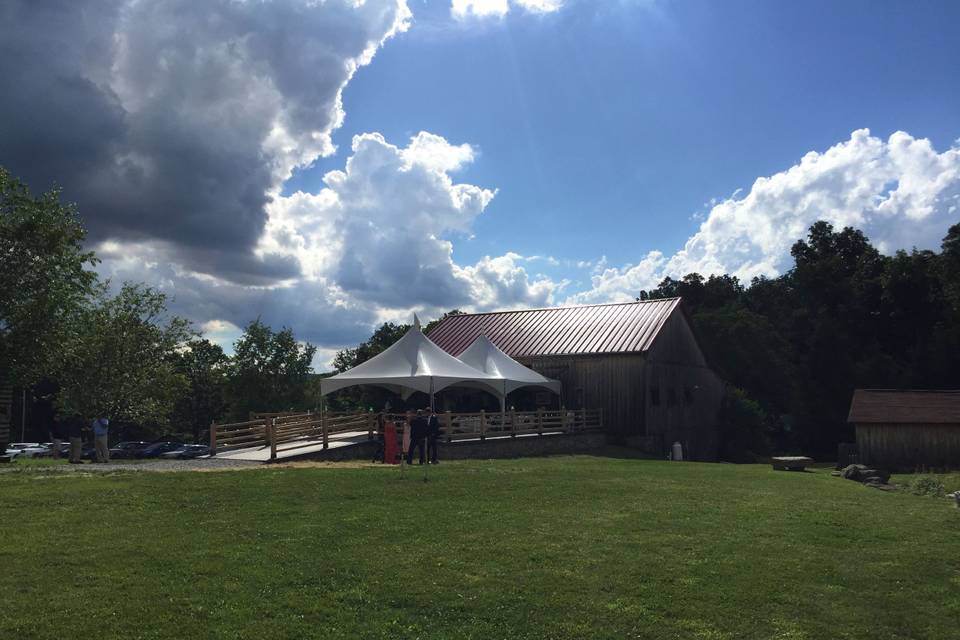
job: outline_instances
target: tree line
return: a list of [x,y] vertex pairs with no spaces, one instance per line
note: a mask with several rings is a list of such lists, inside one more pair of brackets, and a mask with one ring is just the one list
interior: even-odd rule
[[[654,290],[638,292],[638,300],[681,296],[709,361],[727,384],[720,417],[725,459],[746,460],[772,452],[789,451],[833,455],[837,443],[854,438],[846,417],[854,388],[960,389],[960,223],[950,227],[939,252],[915,249],[884,256],[859,230],[818,222],[791,249],[794,266],[780,277],[758,277],[745,284],[730,275],[667,277]],[[38,395],[54,395],[58,410],[88,416],[101,412],[150,436],[176,429],[199,437],[212,420],[245,419],[248,411],[316,408],[319,404],[319,378],[310,369],[316,347],[298,341],[289,327],[276,331],[257,319],[248,323],[229,357],[219,345],[202,338],[189,321],[168,313],[165,293],[139,283],[125,283],[114,293],[96,275],[97,256],[82,245],[86,235],[75,205],[62,203],[58,190],[37,196],[0,166],[0,377],[21,388],[38,388]],[[385,323],[360,345],[338,351],[333,363],[336,373],[356,366],[388,348],[406,332],[410,325]],[[333,409],[381,407],[388,397],[376,389],[347,389],[328,399]]]
[[640,291],[640,300],[682,296],[700,341],[712,365],[728,385],[721,413],[725,458],[737,460],[771,452],[800,451],[814,455],[834,455],[838,442],[852,442],[855,434],[846,421],[854,388],[960,389],[960,223],[950,227],[939,252],[926,250],[898,251],[889,257],[880,253],[861,231],[848,227],[838,231],[823,221],[813,224],[806,238],[792,245],[793,267],[781,276],[753,278],[747,286],[730,275],[705,277],[694,272],[680,279],[665,278],[653,291]]
[[0,166],[0,381],[32,391],[39,404],[51,403],[60,415],[107,416],[129,437],[151,437],[171,432],[199,439],[212,420],[245,418],[250,410],[303,409],[311,406],[312,361],[316,347],[298,341],[289,327],[275,331],[257,318],[247,325],[228,358],[221,346],[203,338],[189,321],[168,312],[166,294],[140,283],[124,283],[116,292],[96,275],[97,255],[83,247],[86,233],[75,205],[62,202],[57,189],[35,197],[23,183]]

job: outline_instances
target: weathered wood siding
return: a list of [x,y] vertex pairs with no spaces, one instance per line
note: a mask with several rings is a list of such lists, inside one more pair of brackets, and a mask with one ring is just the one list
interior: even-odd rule
[[960,424],[902,424],[858,423],[856,427],[856,439],[861,462],[891,470],[911,471],[919,467],[960,468]]
[[606,432],[614,439],[621,439],[630,435],[643,435],[643,376],[644,360],[641,354],[606,354],[581,356],[555,356],[532,358],[518,358],[521,362],[548,377],[560,380],[563,386],[563,403],[569,409],[598,408],[603,411],[603,421]]
[[565,406],[569,408],[601,408],[606,431],[614,441],[629,441],[633,438],[647,437],[648,442],[656,442],[656,454],[666,455],[669,446],[675,441],[682,442],[687,458],[699,460],[715,460],[718,452],[717,418],[722,392],[722,382],[709,367],[683,314],[675,311],[662,327],[652,349],[646,354],[603,354],[580,356],[544,356],[517,359],[548,377],[560,380],[563,385]]
[[676,441],[681,442],[687,457],[697,460],[716,460],[719,444],[717,421],[722,395],[722,382],[710,368],[683,313],[675,310],[661,329],[647,356],[645,387],[646,434],[653,436],[659,435],[667,447]]

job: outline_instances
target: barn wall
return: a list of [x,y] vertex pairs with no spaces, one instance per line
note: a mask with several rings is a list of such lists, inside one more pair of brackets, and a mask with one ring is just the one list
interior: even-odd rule
[[960,424],[893,424],[861,423],[856,425],[856,438],[860,458],[863,463],[891,470],[911,471],[919,467],[960,468]]
[[645,399],[646,430],[649,436],[659,435],[667,447],[675,441],[681,442],[688,457],[699,460],[716,460],[719,448],[717,420],[722,396],[722,382],[710,368],[683,313],[675,310],[661,329],[649,353],[646,370]]
[[517,358],[521,362],[548,377],[560,380],[563,386],[563,404],[570,409],[591,408],[602,408],[605,430],[614,439],[622,439],[632,435],[643,435],[643,379],[644,357],[639,354],[609,354],[584,356],[550,356],[531,358]]

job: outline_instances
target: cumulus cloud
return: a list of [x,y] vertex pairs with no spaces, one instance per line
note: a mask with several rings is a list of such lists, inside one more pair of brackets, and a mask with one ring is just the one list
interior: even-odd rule
[[371,326],[382,321],[408,322],[414,310],[432,318],[452,308],[479,310],[549,305],[565,283],[528,274],[523,265],[545,258],[515,254],[483,258],[474,265],[455,263],[452,238],[464,236],[496,195],[496,191],[454,181],[450,174],[476,157],[471,145],[456,145],[435,134],[420,132],[404,147],[393,145],[376,132],[356,136],[343,169],[326,173],[323,188],[316,193],[298,192],[285,197],[276,194],[267,206],[268,220],[256,250],[303,265],[299,276],[263,287],[195,271],[174,259],[168,246],[158,242],[103,241],[97,247],[103,274],[114,281],[141,280],[170,294],[172,311],[197,320],[206,335],[227,347],[234,342],[241,326],[258,317],[274,326],[294,326],[298,336],[321,346],[316,364],[323,368],[334,349],[368,338]]
[[395,146],[376,133],[355,136],[344,170],[331,171],[324,176],[325,188],[316,194],[297,193],[287,198],[278,198],[269,206],[270,219],[263,245],[266,250],[279,253],[287,250],[307,267],[309,278],[326,278],[354,298],[376,301],[379,306],[393,309],[475,307],[497,304],[511,305],[546,301],[552,292],[552,284],[542,279],[531,281],[512,253],[499,258],[486,258],[475,266],[461,267],[454,262],[452,238],[469,232],[475,220],[495,197],[495,191],[454,181],[449,174],[473,160],[474,150],[468,145],[453,145],[440,136],[421,131],[404,147]]
[[562,0],[512,0],[508,3],[508,0],[451,0],[451,13],[456,19],[481,18],[490,17],[501,18],[509,12],[513,5],[527,12],[539,14],[553,13],[562,7]]
[[811,152],[786,171],[757,179],[745,196],[737,192],[730,198],[714,203],[705,221],[680,251],[668,258],[659,252],[652,252],[635,265],[605,269],[593,276],[591,289],[570,297],[573,302],[632,299],[643,289],[654,287],[665,276],[677,277],[693,271],[705,274],[731,273],[746,281],[757,275],[777,276],[791,265],[789,250],[815,220],[827,220],[837,227],[852,226],[863,230],[881,250],[889,253],[903,247],[937,248],[948,226],[960,217],[960,146],[938,153],[929,141],[898,131],[884,141],[864,129],[854,131],[849,139],[821,153]]
[[410,15],[404,0],[329,0],[325,2],[195,2],[188,0],[73,2],[12,1],[0,7],[0,71],[11,90],[0,103],[0,161],[40,191],[57,182],[85,211],[93,238],[160,242],[190,270],[245,284],[266,284],[298,276],[299,264],[283,255],[255,250],[267,221],[266,205],[293,168],[335,151],[330,136],[344,118],[340,94],[358,67],[368,63],[385,40],[408,27]]

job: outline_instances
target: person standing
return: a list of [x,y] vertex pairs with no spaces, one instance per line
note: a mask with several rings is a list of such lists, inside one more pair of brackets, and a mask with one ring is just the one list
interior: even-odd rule
[[102,416],[95,419],[91,425],[94,433],[95,447],[97,462],[104,463],[109,462],[108,433],[109,419]]
[[406,460],[407,464],[412,464],[414,450],[419,450],[419,461],[421,465],[425,464],[425,438],[427,434],[427,422],[424,417],[422,409],[418,409],[415,416],[411,421],[411,438]]
[[429,417],[427,421],[427,441],[428,457],[431,464],[438,464],[438,441],[440,433],[440,425],[439,418],[431,407]]
[[73,415],[68,418],[68,433],[70,444],[70,455],[69,462],[72,464],[82,464],[82,442],[83,420],[79,415]]
[[60,416],[54,415],[52,419],[51,427],[49,435],[52,443],[51,456],[55,459],[59,459],[61,456],[61,448],[64,438],[65,440],[64,433],[65,426],[63,418]]

